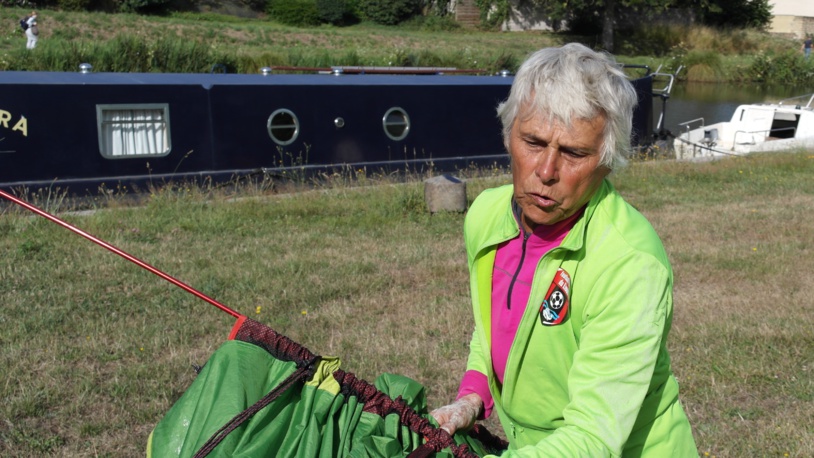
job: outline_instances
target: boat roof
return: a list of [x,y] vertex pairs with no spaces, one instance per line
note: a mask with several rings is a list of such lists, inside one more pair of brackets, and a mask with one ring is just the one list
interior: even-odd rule
[[745,104],[739,105],[735,111],[736,112],[743,110],[761,110],[777,112],[792,112],[797,113],[814,111],[814,107],[797,105],[788,105],[777,103],[754,103],[752,104]]
[[276,85],[363,86],[474,86],[493,85],[497,86],[510,85],[514,78],[497,75],[491,76],[461,75],[346,74],[240,74],[204,73],[103,73],[16,71],[0,71],[0,85],[182,85],[199,85],[207,88],[217,85],[255,86],[260,85]]

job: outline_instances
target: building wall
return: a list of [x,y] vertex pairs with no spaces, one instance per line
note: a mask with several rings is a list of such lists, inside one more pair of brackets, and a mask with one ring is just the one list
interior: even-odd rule
[[769,28],[769,32],[772,33],[800,39],[802,39],[807,35],[814,35],[814,17],[805,17],[784,15],[782,16],[774,16]]
[[549,19],[546,11],[540,8],[533,8],[526,2],[515,0],[511,2],[509,17],[502,27],[503,31],[523,31],[532,30],[553,31],[558,24],[553,24]]
[[775,16],[789,16],[814,17],[814,1],[810,0],[770,0],[769,4],[773,5],[772,12]]
[[814,34],[814,1],[810,0],[771,0],[773,18],[767,30],[771,33],[779,34],[791,37],[802,38],[807,34]]

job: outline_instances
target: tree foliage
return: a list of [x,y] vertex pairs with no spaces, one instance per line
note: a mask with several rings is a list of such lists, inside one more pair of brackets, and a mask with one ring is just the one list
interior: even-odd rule
[[122,12],[145,13],[145,14],[156,13],[160,13],[166,11],[170,4],[170,0],[121,0],[120,9]]
[[671,6],[676,0],[525,0],[540,8],[544,8],[547,14],[552,20],[572,22],[579,25],[594,23],[601,24],[602,47],[608,51],[612,52],[614,47],[613,35],[616,25],[617,14],[623,10],[644,11],[654,11],[663,10]]
[[[503,23],[508,19],[511,7],[509,0],[475,0],[475,4],[479,10],[481,23],[485,26],[491,28],[500,26]],[[539,3],[533,0],[531,0],[536,4]]]
[[315,4],[320,19],[324,22],[332,24],[341,24],[350,13],[349,4],[344,0],[316,0]]
[[769,0],[706,0],[701,2],[702,22],[707,25],[721,27],[750,28],[764,30],[771,22],[773,16],[772,11],[773,5],[770,4]]
[[320,24],[320,15],[314,0],[270,0],[267,5],[267,12],[272,19],[281,23],[294,26],[314,26]]
[[366,17],[374,22],[385,25],[395,25],[419,13],[422,5],[421,0],[360,0],[359,7],[362,12]]
[[772,16],[770,0],[476,0],[476,4],[480,8],[482,23],[488,26],[499,25],[508,19],[513,4],[518,1],[531,5],[544,11],[551,22],[566,21],[572,31],[584,32],[589,29],[594,29],[601,33],[602,47],[612,53],[614,46],[613,34],[617,27],[617,18],[623,13],[645,14],[663,12],[672,8],[680,8],[694,11],[704,24],[714,26],[765,29],[771,21]]

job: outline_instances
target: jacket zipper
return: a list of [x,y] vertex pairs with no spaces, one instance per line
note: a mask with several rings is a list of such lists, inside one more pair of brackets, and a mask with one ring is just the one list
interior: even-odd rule
[[511,301],[513,288],[516,282],[521,270],[524,263],[524,259],[526,254],[526,250],[527,242],[531,234],[526,232],[521,229],[523,232],[523,240],[521,253],[521,257],[519,261],[518,265],[510,283],[507,294],[508,294],[507,300],[506,302],[507,306],[507,310],[511,308]]

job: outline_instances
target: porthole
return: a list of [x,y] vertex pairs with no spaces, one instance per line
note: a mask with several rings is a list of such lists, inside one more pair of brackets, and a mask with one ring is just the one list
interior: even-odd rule
[[269,116],[267,124],[268,133],[274,142],[280,145],[288,145],[295,141],[299,133],[299,122],[297,116],[291,111],[287,109],[278,109]]
[[410,128],[410,120],[408,115],[402,108],[396,107],[392,107],[383,115],[383,128],[386,135],[391,139],[395,141],[403,140],[409,134]]

